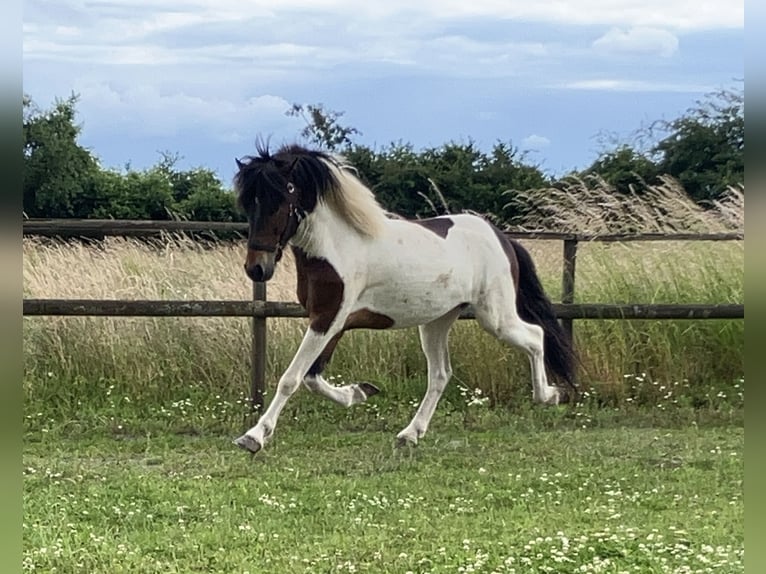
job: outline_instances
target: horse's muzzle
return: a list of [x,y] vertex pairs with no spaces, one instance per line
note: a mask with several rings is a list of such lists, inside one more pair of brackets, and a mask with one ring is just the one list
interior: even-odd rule
[[255,251],[249,249],[244,267],[247,275],[253,282],[265,282],[272,278],[275,268],[275,256],[273,252]]

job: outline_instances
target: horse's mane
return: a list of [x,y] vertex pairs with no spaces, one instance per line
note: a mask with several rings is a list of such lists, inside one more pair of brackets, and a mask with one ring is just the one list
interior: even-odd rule
[[306,199],[312,204],[308,206],[312,210],[316,202],[323,203],[338,214],[354,229],[363,236],[374,237],[378,236],[386,219],[385,212],[376,199],[373,193],[355,174],[355,169],[342,158],[322,151],[310,150],[294,144],[281,147],[274,153],[270,152],[267,145],[259,142],[257,146],[258,156],[249,157],[235,180],[242,196],[247,192],[243,170],[259,172],[271,172],[278,166],[289,171],[290,179],[303,194],[312,194]]
[[374,237],[379,235],[387,218],[383,209],[378,202],[372,191],[356,176],[355,169],[341,157],[337,156],[328,161],[328,165],[339,185],[328,189],[324,197],[327,204],[339,214],[356,230],[363,235]]

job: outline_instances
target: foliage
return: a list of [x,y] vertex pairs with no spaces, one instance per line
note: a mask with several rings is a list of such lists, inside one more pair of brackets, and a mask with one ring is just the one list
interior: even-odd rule
[[76,96],[55,103],[53,110],[40,111],[30,97],[25,95],[23,124],[24,134],[24,212],[29,217],[66,217],[134,219],[159,219],[184,218],[197,220],[222,221],[242,220],[233,193],[224,188],[214,172],[203,167],[180,171],[176,167],[179,157],[165,152],[156,166],[143,170],[134,170],[128,167],[123,171],[101,168],[93,155],[76,142],[81,128],[74,123]]
[[617,191],[624,195],[636,192],[643,192],[650,186],[658,184],[660,171],[657,165],[650,159],[626,144],[622,144],[615,149],[604,152],[597,159],[582,175],[587,176],[593,175],[599,177],[612,186]]
[[[695,202],[706,205],[724,199],[730,188],[744,184],[744,94],[733,90],[722,90],[695,104],[686,114],[672,121],[656,122],[641,134],[642,140],[655,142],[648,146],[622,143],[606,150],[586,169],[557,182],[530,163],[511,142],[498,141],[486,152],[470,139],[417,150],[410,143],[398,141],[376,149],[353,142],[360,131],[343,123],[343,113],[326,108],[323,104],[294,104],[286,114],[306,121],[300,135],[313,146],[343,154],[374,191],[385,209],[405,217],[425,217],[447,212],[473,211],[485,214],[505,226],[531,207],[523,203],[529,190],[566,188],[570,177],[606,181],[618,202],[627,195],[646,192],[648,188],[675,178]],[[24,211],[29,217],[100,217],[242,221],[231,190],[225,189],[212,170],[201,167],[189,170],[177,170],[178,157],[166,151],[155,166],[142,171],[102,169],[93,155],[76,142],[81,128],[74,123],[76,96],[57,102],[51,111],[40,111],[28,96],[24,96]]]
[[657,166],[661,173],[667,173],[678,179],[691,197],[700,203],[720,198],[730,186],[744,184],[744,138],[745,134],[744,111],[744,92],[722,90],[708,96],[706,100],[699,102],[683,116],[668,122],[660,122],[659,126],[667,132],[666,136],[656,144],[654,151],[661,156]]
[[669,176],[677,180],[694,201],[703,205],[723,198],[731,187],[743,186],[744,182],[744,91],[734,89],[723,89],[708,95],[677,119],[658,121],[636,132],[636,144],[620,143],[604,151],[590,167],[576,175],[582,177],[595,175],[612,185],[618,194],[642,192],[650,185],[658,183],[660,177]]
[[474,141],[445,143],[441,146],[416,151],[410,143],[394,142],[377,150],[353,142],[353,136],[361,134],[356,128],[341,125],[340,120],[344,113],[326,109],[322,104],[305,106],[294,103],[286,115],[304,118],[306,125],[301,132],[301,136],[323,149],[342,153],[349,163],[356,168],[360,176],[375,192],[379,200],[387,210],[405,217],[424,217],[446,212],[469,210],[487,214],[501,220],[507,219],[502,192],[508,188],[523,189],[545,185],[549,181],[537,167],[525,164],[520,153],[511,143],[497,142],[488,154],[480,150]]
[[346,155],[386,208],[404,217],[425,217],[447,212],[470,210],[490,215],[501,221],[506,221],[514,214],[506,208],[507,199],[502,193],[508,189],[524,189],[548,185],[550,180],[536,167],[525,164],[517,149],[511,143],[497,142],[488,154],[482,151],[470,139],[467,143],[453,142],[416,152],[411,144],[393,143],[377,152],[363,146],[355,146],[349,149]]
[[74,123],[77,97],[73,95],[65,100],[58,100],[50,111],[41,111],[28,96],[23,98],[23,209],[29,217],[81,217],[81,206],[92,191],[93,178],[98,175],[99,169],[97,161],[92,154],[76,143],[81,128]]
[[349,147],[352,143],[352,136],[362,134],[357,128],[341,125],[340,120],[344,113],[326,109],[323,104],[311,104],[305,105],[294,103],[285,114],[292,117],[302,117],[307,125],[301,130],[301,136],[308,139],[312,144],[329,151],[338,151]]
[[237,206],[235,194],[223,188],[222,183],[212,170],[201,167],[189,170],[179,171],[174,167],[180,158],[165,152],[157,168],[167,179],[171,188],[175,212],[185,218],[198,221],[243,221],[243,216]]

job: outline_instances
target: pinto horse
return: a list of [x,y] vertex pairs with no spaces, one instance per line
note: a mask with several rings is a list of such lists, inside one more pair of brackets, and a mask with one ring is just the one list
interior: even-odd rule
[[[418,220],[390,219],[367,187],[354,174],[353,169],[332,155],[291,145],[272,153],[259,145],[258,155],[237,160],[238,170],[234,180],[240,206],[246,212],[249,224],[245,270],[253,282],[269,281],[287,245],[293,250],[297,274],[297,298],[310,317],[307,331],[295,355],[279,381],[275,395],[255,426],[233,442],[253,454],[263,448],[273,435],[280,412],[299,385],[347,407],[363,402],[380,391],[366,382],[334,387],[321,376],[344,332],[353,328],[392,329],[418,326],[428,372],[428,389],[411,422],[397,436],[397,445],[415,444],[423,436],[452,372],[448,349],[448,332],[462,310],[471,307],[480,326],[500,340],[524,349],[530,359],[534,401],[554,405],[569,399],[565,387],[576,396],[573,347],[565,331],[561,328],[538,278],[531,257],[525,249],[480,216],[461,214]],[[564,386],[549,385],[546,370]]]

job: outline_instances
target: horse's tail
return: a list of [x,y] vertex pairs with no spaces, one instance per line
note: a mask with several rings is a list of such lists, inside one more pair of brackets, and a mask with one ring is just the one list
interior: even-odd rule
[[563,328],[557,319],[551,302],[544,291],[531,256],[518,242],[508,238],[513,248],[518,262],[519,274],[519,281],[517,297],[517,309],[520,317],[526,322],[538,325],[544,330],[544,360],[547,370],[570,389],[573,395],[570,399],[574,401],[578,396],[578,391],[575,380],[575,367],[576,357],[570,336]]

